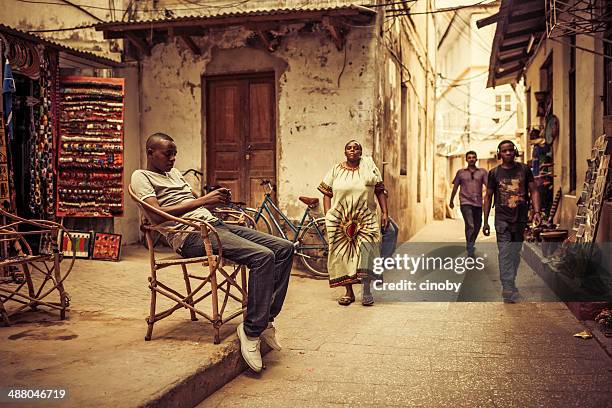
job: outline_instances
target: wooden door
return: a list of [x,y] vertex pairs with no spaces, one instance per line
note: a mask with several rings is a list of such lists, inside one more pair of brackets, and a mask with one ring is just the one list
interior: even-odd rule
[[246,202],[248,206],[255,207],[261,203],[263,196],[261,180],[268,179],[276,183],[276,167],[275,154],[276,138],[275,113],[276,109],[274,79],[274,74],[207,78],[206,82],[207,180],[208,185],[221,185],[232,189],[232,200]]

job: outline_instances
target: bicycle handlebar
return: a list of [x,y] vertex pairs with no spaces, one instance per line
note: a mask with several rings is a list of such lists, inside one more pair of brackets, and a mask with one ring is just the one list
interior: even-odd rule
[[263,179],[260,184],[262,186],[267,186],[269,190],[269,193],[274,192],[276,192],[276,185],[272,184],[270,180],[266,179]]
[[198,177],[198,178],[203,176],[203,172],[197,170],[192,168],[191,168],[182,173],[183,177],[184,176],[188,175],[190,173],[194,173],[195,176]]

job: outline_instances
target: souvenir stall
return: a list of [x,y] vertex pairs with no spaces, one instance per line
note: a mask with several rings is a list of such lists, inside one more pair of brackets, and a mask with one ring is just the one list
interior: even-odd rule
[[57,211],[57,216],[88,217],[107,217],[119,215],[123,212],[123,79],[83,77],[62,77],[60,83],[60,132],[58,163],[59,173]]
[[55,219],[55,202],[54,129],[57,104],[54,100],[58,77],[58,51],[4,33],[1,38],[3,53],[3,117],[5,124],[3,128],[2,143],[5,149],[6,157],[0,158],[3,178],[0,182],[0,203],[4,209],[27,218]]
[[0,137],[0,323],[9,324],[11,315],[25,309],[42,305],[58,309],[63,319],[70,299],[63,285],[76,257],[89,258],[95,251],[97,259],[118,260],[121,239],[110,231],[81,230],[79,220],[89,217],[110,219],[123,213],[123,79],[65,76],[69,74],[94,73],[120,64],[85,52],[70,49],[45,39],[0,24],[0,55],[2,59],[2,93]]
[[539,126],[529,129],[529,141],[531,149],[531,160],[529,161],[540,195],[542,209],[545,213],[547,218],[550,217],[553,206],[554,163],[553,152],[553,143],[558,136],[559,132],[559,123],[557,118],[552,112],[552,98],[549,92],[536,92],[535,96],[538,103],[537,114],[540,123]]

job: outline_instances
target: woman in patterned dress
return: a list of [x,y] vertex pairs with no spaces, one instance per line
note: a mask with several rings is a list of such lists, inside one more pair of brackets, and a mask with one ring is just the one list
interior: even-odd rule
[[[388,221],[387,205],[381,174],[371,158],[362,158],[362,147],[356,140],[351,140],[345,146],[346,161],[336,164],[325,176],[318,189],[324,195],[323,199],[329,246],[328,266],[330,287],[344,286],[347,292],[337,301],[341,305],[347,306],[355,301],[352,285],[364,278],[364,284],[362,296],[362,305],[367,306],[373,305],[374,301],[370,291],[368,273],[371,269],[371,259],[379,253],[381,235],[381,230],[386,228]],[[382,213],[378,214],[377,201]]]

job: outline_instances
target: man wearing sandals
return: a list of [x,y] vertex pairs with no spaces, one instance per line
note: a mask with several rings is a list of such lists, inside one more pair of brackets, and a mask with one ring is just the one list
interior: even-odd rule
[[[347,306],[356,301],[352,285],[363,281],[362,306],[372,306],[375,302],[370,290],[370,282],[372,278],[372,260],[380,254],[381,234],[387,227],[389,221],[385,191],[381,173],[371,158],[362,157],[362,147],[360,143],[352,139],[343,147],[346,160],[333,166],[324,177],[318,188],[323,195],[325,218],[329,245],[328,266],[330,288],[344,287],[345,294],[337,300],[340,305]],[[377,202],[380,207],[380,215],[377,210]]]
[[[222,244],[223,256],[230,260],[247,266],[250,270],[248,282],[248,298],[246,319],[237,328],[243,358],[253,371],[260,372],[262,368],[262,360],[260,350],[260,338],[276,351],[282,349],[276,337],[276,330],[272,323],[281,310],[286,294],[291,270],[294,247],[290,241],[241,226],[226,224],[211,214],[210,210],[228,204],[230,197],[229,190],[221,188],[200,197],[194,192],[178,170],[173,167],[177,151],[176,145],[171,137],[162,133],[155,133],[149,137],[146,144],[147,160],[147,170],[137,170],[132,174],[131,185],[137,196],[147,203],[173,216],[197,219],[209,222],[216,230]],[[187,258],[204,256],[204,246],[200,234],[168,234],[166,238],[171,247],[182,256]],[[154,214],[147,214],[153,223],[163,222],[164,218]],[[214,252],[218,249],[217,240],[211,240]]]

